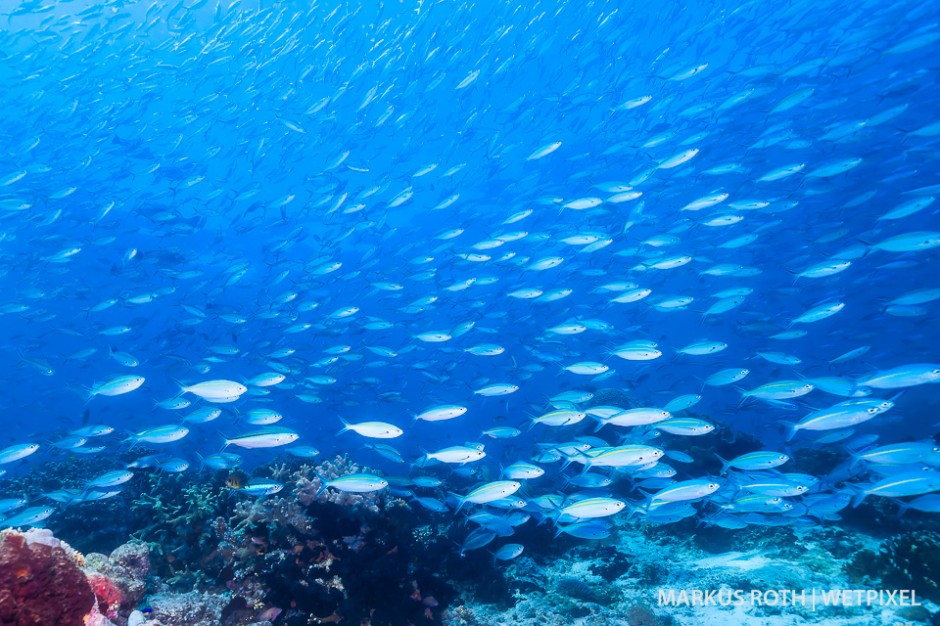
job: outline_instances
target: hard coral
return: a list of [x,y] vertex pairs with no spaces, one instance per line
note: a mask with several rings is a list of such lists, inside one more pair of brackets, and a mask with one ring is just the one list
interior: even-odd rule
[[883,543],[880,549],[884,569],[883,582],[896,588],[915,590],[918,595],[934,602],[940,602],[940,533],[931,531],[913,531],[893,537]]
[[1,531],[0,536],[0,624],[7,626],[83,626],[85,617],[95,606],[95,597],[77,558],[61,545],[50,545],[51,532],[33,543],[29,535],[13,531]]

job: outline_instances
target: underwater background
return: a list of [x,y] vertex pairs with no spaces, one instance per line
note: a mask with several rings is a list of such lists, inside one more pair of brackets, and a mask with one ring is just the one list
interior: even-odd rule
[[[0,625],[427,624],[940,624],[940,354],[940,218],[940,6],[927,2],[538,2],[417,0],[352,2],[3,0],[0,11],[0,381]],[[917,601],[855,604],[663,602],[663,590],[905,590]]]

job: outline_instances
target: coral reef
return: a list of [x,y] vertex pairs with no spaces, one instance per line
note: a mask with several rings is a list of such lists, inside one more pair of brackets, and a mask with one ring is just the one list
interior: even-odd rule
[[880,551],[883,583],[894,588],[915,590],[919,596],[940,604],[940,533],[931,531],[913,531],[890,538],[882,544]]
[[[30,530],[31,542],[71,562],[83,601],[81,619],[10,617],[9,584],[0,579],[0,624],[86,624],[95,626],[305,626],[313,622],[402,626],[561,625],[602,623],[612,626],[656,626],[727,622],[777,618],[811,619],[804,609],[715,609],[706,615],[697,608],[657,607],[655,592],[662,587],[772,589],[888,586],[917,589],[918,597],[938,599],[935,571],[940,571],[940,533],[914,529],[883,541],[842,525],[808,529],[754,526],[733,532],[717,527],[696,527],[692,519],[669,525],[638,524],[624,516],[615,520],[612,537],[590,543],[563,535],[556,538],[550,525],[525,524],[515,529],[514,539],[527,547],[524,555],[509,562],[495,562],[489,550],[454,551],[472,529],[450,517],[415,508],[383,491],[360,494],[320,489],[321,481],[370,470],[339,456],[314,467],[297,461],[254,468],[252,477],[283,482],[283,491],[260,499],[226,487],[224,475],[140,473],[134,478],[141,488],[130,515],[108,522],[138,537],[105,553],[91,551],[84,557],[57,541],[49,531]],[[67,538],[80,537],[87,519],[78,505],[52,520]],[[932,606],[891,613],[894,619],[921,622],[940,619]],[[846,609],[826,615],[847,624],[862,624],[860,610]],[[716,439],[696,451],[732,450],[741,443]],[[101,504],[101,510],[130,504],[128,495]],[[20,541],[0,548],[0,554],[21,554]],[[101,471],[83,465],[82,472]],[[105,535],[94,538],[97,547]]]
[[[838,623],[844,626],[901,623],[932,623],[940,618],[936,606],[888,608],[873,622],[871,609],[864,607],[813,608],[809,606],[764,607],[744,605],[735,607],[659,606],[657,594],[659,589],[843,589],[878,588],[871,578],[853,580],[843,569],[865,568],[869,562],[855,555],[866,551],[873,555],[879,540],[837,528],[795,529],[787,535],[778,535],[773,528],[747,539],[750,550],[717,554],[691,539],[691,532],[670,533],[659,528],[636,527],[618,519],[617,539],[569,549],[563,557],[543,555],[558,547],[527,542],[527,556],[501,569],[509,588],[517,590],[510,606],[487,602],[468,591],[473,588],[464,585],[445,621],[448,626],[487,626],[601,624],[609,626],[709,626],[720,623],[752,623],[790,625],[797,623]],[[930,544],[922,537],[917,544],[925,549]]]
[[843,565],[843,572],[855,583],[889,588],[908,589],[915,591],[918,597],[940,604],[940,533],[932,531],[911,531],[890,537],[881,544],[876,551],[872,549],[865,549],[855,552]]

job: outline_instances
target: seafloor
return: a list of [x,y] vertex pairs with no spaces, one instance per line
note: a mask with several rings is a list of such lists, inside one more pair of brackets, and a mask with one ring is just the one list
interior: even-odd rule
[[[48,520],[51,530],[5,531],[0,538],[0,625],[237,626],[299,626],[318,622],[376,626],[565,625],[658,626],[670,625],[758,624],[762,625],[821,624],[867,625],[940,624],[940,538],[929,515],[911,511],[899,519],[894,504],[875,497],[837,519],[811,527],[751,527],[735,531],[706,526],[693,519],[657,526],[645,525],[624,512],[609,539],[590,541],[556,534],[550,522],[521,524],[511,539],[526,546],[521,557],[498,563],[491,552],[503,539],[477,551],[459,548],[473,528],[450,513],[435,513],[388,493],[350,494],[329,490],[319,494],[319,474],[328,478],[364,469],[341,456],[315,467],[298,462],[260,467],[253,473],[282,480],[286,489],[277,495],[256,499],[232,491],[224,473],[211,479],[151,472],[135,478],[137,489],[107,500],[65,507]],[[659,592],[819,590],[910,590],[919,606],[879,605],[847,607],[812,606],[810,602],[771,606],[661,605]],[[97,470],[91,462],[69,461],[11,482],[10,489],[48,489],[71,481],[78,485]],[[81,551],[63,550],[53,534]]]

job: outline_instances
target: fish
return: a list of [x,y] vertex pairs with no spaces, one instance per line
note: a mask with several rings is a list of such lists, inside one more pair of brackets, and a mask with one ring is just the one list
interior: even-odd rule
[[759,451],[745,454],[730,460],[726,460],[718,457],[723,465],[721,472],[723,474],[732,468],[747,471],[774,469],[788,462],[790,458],[788,455],[777,452],[769,451]]
[[180,385],[180,394],[190,393],[210,402],[223,403],[234,402],[244,394],[248,389],[245,385],[231,380],[217,379],[191,385]]
[[129,436],[125,441],[131,442],[131,447],[141,442],[145,443],[162,444],[174,442],[184,438],[188,435],[190,431],[188,427],[171,424],[145,429],[140,431]]
[[130,375],[120,376],[103,383],[93,385],[87,389],[86,399],[90,400],[98,396],[116,396],[129,393],[138,389],[143,385],[146,380],[144,376]]
[[464,415],[468,410],[467,406],[457,405],[438,405],[427,409],[413,416],[415,421],[420,420],[431,422],[450,420]]
[[[0,172],[0,359],[4,358],[4,439],[0,447],[0,515],[26,525],[46,522],[62,539],[106,518],[149,542],[156,536],[197,579],[212,555],[182,531],[210,527],[200,522],[157,528],[181,496],[226,496],[226,525],[258,530],[225,559],[240,573],[250,553],[283,551],[298,532],[334,547],[340,569],[383,542],[352,535],[336,546],[320,507],[356,510],[378,537],[390,519],[399,537],[426,538],[426,529],[447,529],[449,540],[435,542],[432,570],[455,587],[440,600],[472,596],[455,567],[462,552],[481,576],[496,562],[512,576],[536,563],[553,573],[566,552],[586,562],[622,548],[632,535],[667,523],[681,548],[701,525],[734,541],[757,527],[828,528],[851,544],[872,514],[841,521],[852,504],[902,512],[926,528],[935,521],[937,347],[938,159],[937,11],[930,3],[743,5],[702,12],[664,3],[586,4],[398,2],[286,6],[274,2],[56,3],[28,0],[12,4],[2,33],[3,168]],[[407,592],[429,621],[442,621],[428,581],[420,576]],[[388,562],[407,552],[416,572],[428,570],[422,554],[395,540]],[[285,619],[305,620],[304,604],[256,591],[289,611]],[[359,596],[345,577],[348,604]]]
[[529,161],[541,159],[559,149],[562,145],[562,141],[555,141],[550,143],[546,144],[532,152],[525,160]]
[[36,453],[39,449],[40,445],[36,443],[23,443],[13,445],[0,450],[0,464],[4,464],[16,462]]
[[14,515],[3,520],[4,526],[13,528],[30,527],[39,525],[54,514],[56,509],[50,506],[36,506],[25,509]]
[[626,506],[626,502],[617,499],[604,497],[599,497],[595,498],[589,498],[568,504],[560,508],[557,512],[555,521],[563,519],[570,521],[578,521],[586,519],[595,519],[612,516],[623,510]]
[[321,484],[317,493],[318,496],[326,490],[330,488],[345,492],[358,493],[364,493],[383,490],[389,485],[388,481],[380,477],[371,474],[361,473],[344,475],[343,476],[330,480],[318,475]]
[[281,427],[269,427],[262,430],[254,431],[250,432],[230,438],[225,438],[223,449],[231,445],[248,449],[252,449],[276,447],[287,445],[295,441],[300,437],[297,433],[289,429]]
[[499,480],[483,484],[473,489],[463,496],[453,494],[457,499],[458,503],[456,511],[460,511],[466,503],[483,504],[489,503],[511,495],[515,493],[522,487],[522,483],[514,480]]
[[424,462],[431,461],[436,461],[449,464],[463,464],[478,461],[487,455],[484,450],[475,447],[461,446],[453,446],[433,452],[426,452],[423,458]]
[[349,431],[355,432],[363,437],[385,439],[401,437],[405,432],[395,425],[384,422],[372,421],[356,423],[350,423],[341,419],[343,427],[337,434],[342,434]]
[[856,386],[877,389],[894,389],[903,388],[925,384],[935,384],[940,382],[940,364],[923,363],[917,364],[902,365],[856,379]]

